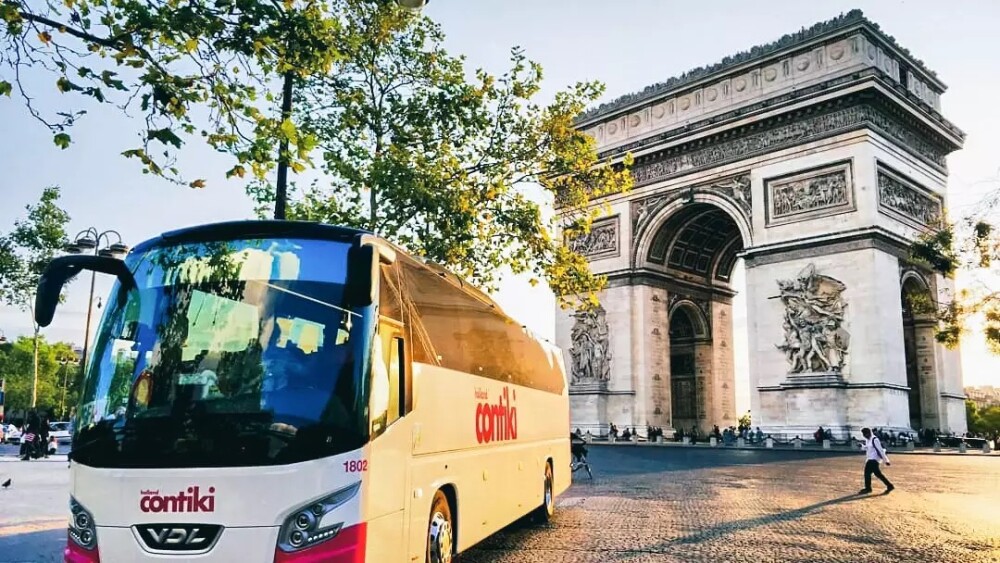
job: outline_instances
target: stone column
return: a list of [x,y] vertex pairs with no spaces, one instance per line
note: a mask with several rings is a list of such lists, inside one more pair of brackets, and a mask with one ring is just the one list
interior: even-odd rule
[[712,350],[713,354],[712,365],[711,407],[710,424],[717,425],[721,428],[736,425],[735,398],[735,377],[734,354],[732,346],[733,336],[732,304],[720,300],[711,302],[711,310]]
[[714,425],[719,423],[713,417],[715,413],[712,407],[714,399],[715,378],[714,353],[712,341],[702,341],[695,344],[695,379],[696,413],[699,431],[704,435],[711,431]]
[[914,321],[914,327],[916,351],[917,373],[920,388],[919,392],[921,408],[921,426],[926,429],[936,429],[941,428],[940,408],[941,404],[936,355],[937,344],[935,336],[935,329],[936,323],[934,319],[920,318]]
[[646,356],[646,364],[649,368],[646,378],[649,386],[648,402],[646,403],[647,425],[664,428],[670,428],[672,424],[670,379],[670,354],[668,296],[665,289],[649,287],[647,293],[648,299],[644,303],[648,311],[648,324],[644,333],[646,340],[644,348]]

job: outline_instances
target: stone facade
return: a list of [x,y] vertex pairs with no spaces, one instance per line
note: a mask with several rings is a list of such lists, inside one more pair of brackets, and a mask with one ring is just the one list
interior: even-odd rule
[[946,156],[963,144],[963,134],[940,115],[940,96],[946,88],[936,76],[856,11],[714,66],[699,70],[583,114],[577,125],[596,139],[601,154],[614,160],[632,153],[636,186],[630,193],[599,198],[612,212],[586,235],[568,243],[591,260],[592,268],[610,279],[598,312],[558,311],[556,333],[572,371],[572,427],[603,434],[611,421],[621,428],[655,426],[687,433],[736,424],[731,272],[738,258],[745,260],[752,415],[755,425],[776,436],[810,435],[820,424],[842,437],[867,425],[905,430],[920,426],[960,432],[966,429],[958,354],[933,340],[933,325],[907,315],[903,294],[919,275],[923,290],[943,299],[951,282],[907,262],[909,242],[942,221],[947,179]]

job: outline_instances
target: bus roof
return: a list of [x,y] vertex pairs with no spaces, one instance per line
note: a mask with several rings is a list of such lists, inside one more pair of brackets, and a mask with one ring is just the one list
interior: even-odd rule
[[134,250],[143,251],[156,246],[189,242],[221,240],[240,238],[265,237],[276,237],[281,236],[297,238],[306,238],[343,241],[353,240],[358,235],[371,234],[369,231],[308,221],[242,220],[198,225],[166,232],[157,237],[145,241],[136,246]]

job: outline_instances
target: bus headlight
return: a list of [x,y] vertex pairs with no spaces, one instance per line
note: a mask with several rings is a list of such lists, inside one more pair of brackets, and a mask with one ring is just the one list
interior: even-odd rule
[[96,528],[93,517],[82,505],[71,496],[70,501],[71,518],[69,526],[69,537],[77,544],[84,549],[91,550],[96,547],[97,539]]
[[292,512],[282,525],[279,537],[278,547],[283,551],[291,552],[306,548],[321,542],[335,537],[343,526],[343,522],[323,525],[323,517],[355,496],[359,490],[362,482],[358,481],[331,494],[320,499],[311,501]]

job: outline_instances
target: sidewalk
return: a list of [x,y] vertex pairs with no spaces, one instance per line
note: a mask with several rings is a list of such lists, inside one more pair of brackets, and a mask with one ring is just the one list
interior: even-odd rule
[[[41,458],[23,462],[24,464],[43,462],[54,462],[67,463],[67,456],[64,454],[57,454],[49,456],[48,458]],[[0,463],[7,462],[16,462],[20,461],[20,457],[17,455],[0,454]]]
[[[616,447],[652,447],[685,448],[756,451],[779,451],[784,452],[795,451],[817,453],[856,453],[855,449],[844,446],[834,446],[828,449],[812,444],[797,448],[793,446],[776,444],[771,449],[761,445],[748,445],[742,446],[721,444],[713,446],[707,443],[687,444],[675,442],[663,442],[659,443],[645,442],[620,442],[594,441],[587,444],[589,446]],[[911,450],[887,447],[886,452],[892,455],[941,455],[964,456],[1000,457],[1000,452],[992,450],[989,454],[985,454],[979,449],[968,449],[965,454],[953,448],[942,448],[940,452],[936,452],[931,448],[919,448]]]

